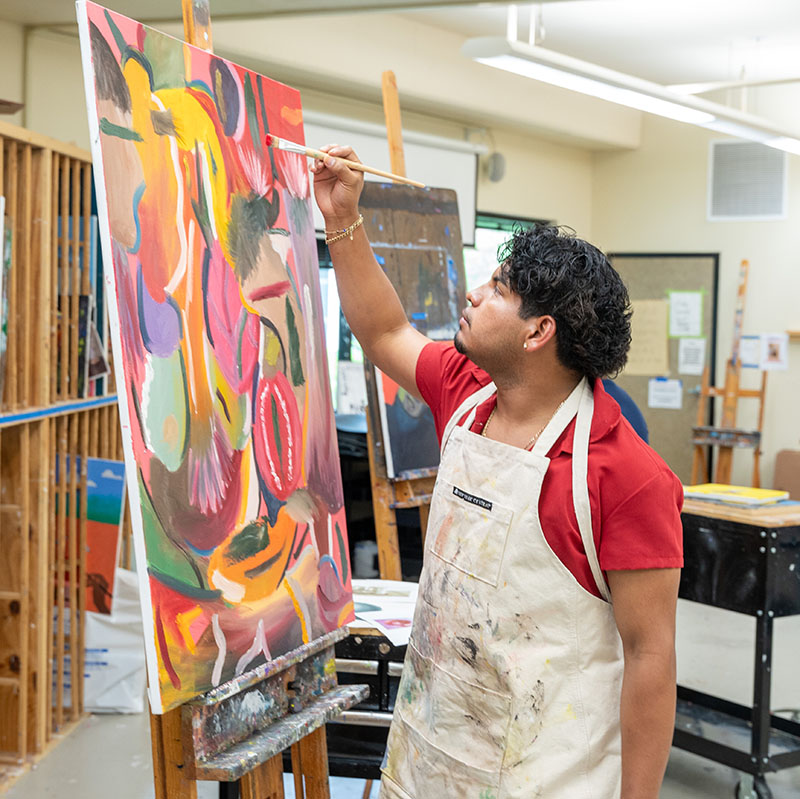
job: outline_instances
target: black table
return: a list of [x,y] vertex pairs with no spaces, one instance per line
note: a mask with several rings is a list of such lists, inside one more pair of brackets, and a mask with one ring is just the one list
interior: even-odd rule
[[[752,777],[739,783],[736,795],[744,799],[751,797],[767,799],[772,795],[765,779],[765,774],[800,765],[800,723],[770,713],[773,628],[775,618],[800,614],[800,504],[791,503],[755,508],[740,508],[717,503],[686,499],[683,515],[685,565],[681,578],[680,596],[685,599],[755,617],[756,623],[753,704],[747,707],[680,686],[674,745],[740,771]],[[738,745],[730,742],[738,737]]]

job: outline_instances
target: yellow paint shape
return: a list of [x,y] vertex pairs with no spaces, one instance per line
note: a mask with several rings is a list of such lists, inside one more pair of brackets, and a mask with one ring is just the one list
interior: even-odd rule
[[310,380],[307,379],[305,383],[305,391],[303,413],[303,418],[301,432],[301,474],[303,483],[307,484],[308,480],[306,472],[306,455],[307,437],[309,426],[309,390]]
[[300,605],[288,580],[284,580],[283,584],[288,593],[301,624],[303,643],[307,644],[311,640],[307,626],[306,620],[302,612]]
[[271,366],[276,366],[281,350],[280,342],[277,336],[271,331],[267,331],[267,339],[264,353],[267,363]]
[[202,610],[198,605],[190,610],[176,615],[176,624],[182,635],[184,641],[188,649],[192,654],[196,654],[196,648],[194,640],[191,634],[190,628],[192,624],[198,617],[202,615]]
[[354,611],[354,606],[352,600],[344,606],[338,618],[337,623],[338,627],[344,626]]

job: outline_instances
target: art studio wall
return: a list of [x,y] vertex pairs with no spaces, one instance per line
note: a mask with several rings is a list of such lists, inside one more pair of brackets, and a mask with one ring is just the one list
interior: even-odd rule
[[[24,42],[24,35],[22,26],[4,21],[0,18],[0,99],[17,102],[22,102],[24,94],[23,64]],[[14,124],[21,125],[23,116],[20,111],[15,114],[1,117]]]
[[[390,67],[398,77],[405,128],[459,140],[467,138],[503,155],[506,165],[505,176],[494,183],[482,168],[479,173],[477,207],[482,212],[551,219],[570,226],[609,252],[720,252],[717,382],[722,382],[725,355],[729,353],[739,260],[747,257],[752,264],[744,332],[777,332],[800,326],[791,303],[800,279],[794,255],[800,195],[800,158],[788,155],[790,217],[770,222],[707,222],[706,209],[709,143],[716,135],[697,128],[664,120],[481,67],[460,56],[460,36],[395,15],[367,13],[277,19],[253,24],[223,20],[213,26],[217,53],[234,56],[238,61],[298,86],[306,109],[382,125],[380,71]],[[72,31],[22,27],[1,21],[0,97],[26,100],[25,116],[14,119],[35,130],[88,148],[88,130],[83,105],[77,38]],[[797,343],[789,349],[796,365],[790,371],[773,373],[768,382],[762,483],[770,486],[776,451],[800,441],[800,422],[791,403],[800,388]],[[785,96],[767,88],[751,92],[750,107],[756,114],[779,102],[787,124],[796,124]],[[734,462],[734,481],[749,481],[750,453],[740,452]],[[755,424],[755,403],[741,403],[741,425]],[[177,23],[161,27],[181,36]],[[336,42],[336,59],[330,58],[330,42]]]
[[[800,292],[800,157],[787,155],[788,191],[788,218],[774,221],[708,221],[706,209],[710,143],[722,137],[695,127],[647,116],[643,120],[642,146],[634,151],[594,153],[592,239],[604,249],[617,252],[707,252],[720,253],[717,338],[717,385],[724,384],[725,359],[731,352],[739,262],[744,257],[750,264],[743,329],[744,334],[775,333],[800,328],[800,310],[796,302]],[[800,443],[800,418],[796,411],[800,385],[800,342],[789,343],[790,370],[771,372],[768,377],[765,409],[761,477],[763,486],[771,487],[776,453],[782,448],[797,448]],[[749,484],[752,468],[752,450],[738,450],[734,457],[733,483]],[[747,429],[756,429],[758,401],[744,399],[739,402],[738,426]],[[760,375],[757,370],[743,370],[743,387],[758,388]]]

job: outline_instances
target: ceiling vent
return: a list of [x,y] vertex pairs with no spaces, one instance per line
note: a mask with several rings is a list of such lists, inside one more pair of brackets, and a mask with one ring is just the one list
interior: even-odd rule
[[785,152],[759,143],[740,141],[714,141],[711,146],[708,216],[710,221],[743,220],[757,221],[785,219],[786,213],[787,180]]

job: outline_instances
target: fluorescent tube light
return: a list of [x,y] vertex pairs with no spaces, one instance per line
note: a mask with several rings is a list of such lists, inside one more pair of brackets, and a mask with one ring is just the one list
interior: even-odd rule
[[800,155],[800,139],[792,137],[781,136],[765,140],[763,143],[768,146],[778,149],[780,149],[793,154]]
[[504,54],[496,56],[483,58],[475,57],[478,62],[567,89],[679,121],[699,125],[710,122],[714,119],[713,115],[706,112],[693,109],[681,104],[665,100],[635,91],[605,83],[510,55]]
[[679,121],[697,125],[800,155],[800,135],[776,127],[768,120],[692,96],[686,96],[661,85],[618,72],[527,43],[495,37],[469,39],[462,47],[462,53],[480,63],[553,85]]

